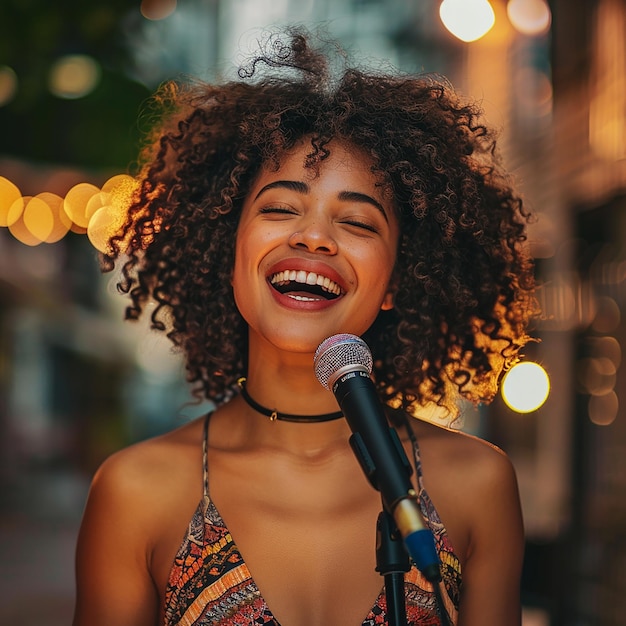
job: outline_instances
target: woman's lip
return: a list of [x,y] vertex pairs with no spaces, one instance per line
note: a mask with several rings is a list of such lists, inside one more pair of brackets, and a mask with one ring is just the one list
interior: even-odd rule
[[[275,289],[268,283],[272,296],[281,306],[295,310],[302,311],[314,312],[323,310],[333,305],[340,300],[342,296],[332,299],[324,299],[326,298],[298,300],[288,293],[284,294]],[[310,294],[303,293],[304,298],[311,297]]]

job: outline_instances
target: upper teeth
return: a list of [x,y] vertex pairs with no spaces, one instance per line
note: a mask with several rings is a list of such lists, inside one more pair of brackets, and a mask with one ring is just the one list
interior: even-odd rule
[[295,282],[310,285],[317,285],[321,287],[325,290],[336,295],[341,295],[341,289],[337,283],[325,276],[312,272],[307,272],[303,270],[286,270],[277,273],[271,276],[270,281],[273,284],[279,284],[289,282]]

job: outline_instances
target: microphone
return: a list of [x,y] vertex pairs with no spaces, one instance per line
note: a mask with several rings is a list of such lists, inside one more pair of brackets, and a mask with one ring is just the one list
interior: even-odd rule
[[419,507],[417,494],[410,481],[411,467],[396,431],[388,425],[384,411],[371,377],[373,361],[370,349],[360,337],[349,334],[337,334],[326,339],[318,346],[314,358],[314,368],[317,379],[325,388],[333,392],[353,434],[350,443],[369,481],[381,494],[384,508],[393,518],[407,550],[417,567],[430,582],[441,581],[440,563],[432,532],[426,527]]

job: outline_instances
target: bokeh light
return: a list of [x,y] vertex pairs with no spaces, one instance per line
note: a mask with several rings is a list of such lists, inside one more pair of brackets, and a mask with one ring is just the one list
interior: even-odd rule
[[71,227],[72,222],[63,207],[63,198],[56,194],[49,192],[43,192],[34,196],[33,200],[39,200],[47,204],[52,217],[52,228],[46,237],[42,239],[46,243],[54,243],[60,240],[67,234]]
[[110,252],[108,243],[111,236],[119,232],[127,217],[127,210],[137,186],[137,181],[128,175],[120,175],[112,178],[103,185],[102,195],[106,196],[104,203],[92,216],[89,222],[87,233],[89,240],[96,249],[104,253]]
[[0,106],[3,106],[11,102],[17,92],[18,86],[18,81],[17,76],[14,70],[8,66],[0,66]]
[[24,219],[25,215],[25,209],[33,198],[29,196],[18,198],[9,209],[8,218],[8,228],[12,235],[20,242],[28,246],[34,246],[39,244],[43,241],[38,236],[30,232],[29,228]]
[[613,390],[615,385],[617,369],[612,360],[606,357],[581,358],[576,365],[577,379],[581,391],[590,395],[601,396],[606,394]]
[[20,220],[23,214],[24,208],[30,199],[30,196],[19,196],[10,206],[6,217],[6,221],[9,228],[19,220]]
[[507,14],[510,21],[514,28],[523,34],[533,36],[544,34],[549,30],[551,23],[551,12],[549,7],[545,0],[510,0],[507,5]]
[[605,357],[611,360],[616,369],[620,366],[622,357],[621,345],[615,337],[609,336],[605,336],[603,337],[589,337],[586,341],[591,352],[598,357]]
[[86,96],[94,90],[100,80],[101,72],[99,65],[92,57],[85,55],[68,55],[57,59],[50,69],[48,84],[51,93],[61,98],[70,99],[76,99]]
[[5,227],[9,225],[9,212],[13,204],[21,198],[22,196],[20,189],[13,183],[5,177],[0,176],[0,227]]
[[54,218],[51,207],[42,199],[34,197],[25,205],[22,217],[24,225],[30,234],[40,242],[44,241],[49,237],[52,232],[54,224]]
[[70,189],[65,196],[64,205],[64,209],[74,224],[83,228],[87,228],[89,222],[88,209],[88,205],[92,198],[100,193],[100,189],[94,185],[89,183],[79,183]]
[[440,6],[439,13],[444,26],[456,37],[465,42],[471,42],[480,39],[492,28],[495,22],[495,13],[488,0],[444,0]]
[[142,0],[140,7],[140,11],[144,18],[155,21],[164,19],[172,14],[176,10],[177,4],[177,0]]
[[602,296],[597,299],[596,307],[597,305],[596,314],[592,323],[592,329],[599,333],[610,333],[615,331],[619,326],[621,322],[621,314],[620,307],[614,299],[608,296]]
[[516,89],[516,93],[519,105],[524,108],[527,112],[531,112],[534,118],[547,115],[552,112],[553,94],[553,90],[550,77],[544,72],[530,66],[523,66],[515,71]]
[[501,391],[503,399],[507,406],[518,413],[528,413],[536,410],[542,406],[548,397],[550,389],[550,383],[548,375],[542,366],[534,362],[526,361],[517,364],[511,368],[504,378]]
[[592,423],[601,426],[607,426],[614,422],[619,409],[619,401],[615,391],[611,391],[604,395],[594,395],[589,398],[588,409],[589,418]]

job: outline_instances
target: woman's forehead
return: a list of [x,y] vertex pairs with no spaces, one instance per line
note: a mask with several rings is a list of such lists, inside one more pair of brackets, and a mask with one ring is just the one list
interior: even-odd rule
[[331,168],[343,174],[357,176],[363,181],[368,180],[372,187],[376,188],[382,199],[386,202],[393,203],[393,191],[387,177],[382,170],[377,167],[374,158],[369,155],[365,149],[356,144],[341,138],[333,138],[323,144],[317,143],[315,137],[307,136],[297,141],[293,146],[286,149],[281,153],[263,163],[251,187],[252,189],[260,178],[285,175],[285,174],[296,175],[303,180],[313,181],[320,176],[321,171],[325,168]]

